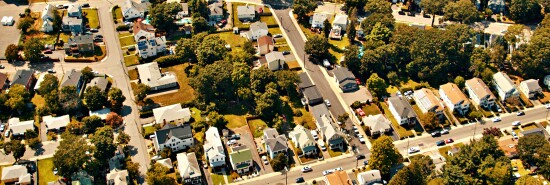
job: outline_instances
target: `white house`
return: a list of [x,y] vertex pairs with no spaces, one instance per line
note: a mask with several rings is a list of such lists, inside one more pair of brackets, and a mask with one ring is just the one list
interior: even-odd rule
[[193,145],[194,141],[192,132],[190,124],[185,124],[180,126],[176,126],[171,124],[166,124],[162,129],[155,132],[154,143],[155,150],[158,152],[162,151],[166,147],[171,148],[173,152],[181,150],[189,147]]
[[270,36],[262,36],[258,38],[257,37],[257,42],[259,54],[262,55],[266,54],[273,51],[275,47],[273,38]]
[[536,97],[537,95],[542,94],[542,89],[539,84],[538,81],[538,80],[533,79],[529,79],[521,82],[520,85],[519,90],[525,95],[529,98],[532,99]]
[[178,163],[178,168],[180,176],[184,185],[198,184],[202,184],[202,173],[200,168],[196,157],[194,152],[188,153],[183,152],[185,153],[180,153],[176,156]]
[[6,184],[15,184],[26,185],[31,184],[32,176],[28,171],[26,166],[22,165],[14,165],[12,166],[7,166],[3,168],[2,172],[1,181]]
[[468,92],[469,96],[473,101],[476,104],[482,106],[480,107],[488,108],[493,107],[495,104],[496,98],[487,85],[479,78],[473,78],[465,81],[465,87]]
[[255,6],[251,5],[247,5],[243,6],[238,6],[237,9],[237,15],[239,20],[244,21],[251,21],[255,19],[256,14],[255,10]]
[[102,109],[94,111],[89,111],[89,115],[91,116],[95,116],[94,115],[99,117],[103,120],[105,120],[107,117],[111,112],[112,111],[108,108],[103,108],[105,109]]
[[365,126],[369,127],[370,134],[371,136],[380,135],[385,133],[389,133],[391,130],[391,122],[382,114],[379,114],[375,115],[371,115],[362,117],[362,121]]
[[283,135],[279,135],[279,134],[276,129],[272,128],[267,128],[263,130],[263,134],[264,132],[263,139],[265,143],[266,150],[270,157],[272,159],[281,153],[286,155],[285,151],[288,151],[287,140],[287,138]]
[[413,98],[420,109],[422,113],[427,114],[425,113],[432,112],[440,116],[442,116],[444,111],[444,109],[440,102],[438,97],[436,97],[432,90],[427,88],[423,88],[413,92]]
[[243,33],[242,32],[243,36],[252,41],[254,41],[258,39],[260,37],[269,35],[268,34],[268,28],[266,23],[258,21],[251,24],[250,25],[250,31]]
[[341,135],[334,126],[332,119],[331,119],[328,115],[324,114],[320,116],[320,120],[316,120],[317,127],[319,131],[323,134],[323,140],[329,145],[330,149],[334,150],[338,149],[339,150],[343,149],[344,143],[343,139]]
[[53,24],[54,16],[54,12],[57,11],[57,8],[53,7],[55,6],[51,4],[47,4],[43,10],[41,16],[43,23],[41,26],[40,31],[45,32],[49,32],[53,31]]
[[336,15],[332,23],[332,27],[334,28],[335,27],[339,27],[345,30],[347,28],[348,20],[348,16],[344,14],[340,14]]
[[205,133],[205,139],[203,147],[204,149],[204,153],[208,162],[212,168],[218,167],[222,166],[222,167],[226,165],[226,160],[225,162],[226,157],[221,138],[218,129],[215,127],[210,127]]
[[293,147],[299,147],[305,155],[312,155],[317,153],[317,148],[316,143],[314,139],[309,130],[300,125],[297,125],[294,129],[294,130],[289,133],[289,135],[295,146]]
[[357,174],[357,178],[359,185],[372,185],[376,183],[378,183],[382,184],[383,180],[382,182],[381,174],[379,170],[369,170],[371,171],[362,172]]
[[35,130],[34,124],[34,120],[22,121],[20,121],[20,119],[16,117],[14,117],[8,120],[8,126],[14,136],[20,136],[24,135],[27,130]]
[[162,37],[157,37],[139,40],[136,44],[138,53],[141,58],[147,58],[155,56],[166,51],[166,40],[165,36],[160,36]]
[[492,80],[493,85],[497,92],[501,100],[505,101],[507,99],[511,97],[519,97],[519,93],[515,87],[514,83],[512,81],[507,74],[500,72],[498,72],[493,75],[493,82]]
[[106,175],[107,183],[107,185],[126,185],[130,183],[130,180],[128,171],[126,170],[113,169]]
[[180,124],[189,122],[191,117],[191,113],[189,108],[182,108],[181,104],[177,103],[177,104],[170,105],[158,108],[153,109],[153,114],[155,119],[155,123],[160,124],[166,123],[175,122],[176,125],[180,125]]
[[155,62],[151,62],[153,63],[149,63],[138,65],[137,68],[139,75],[141,84],[142,83],[149,86],[154,91],[163,89],[172,88],[177,86],[177,80],[175,75],[168,73],[161,73],[157,63]]
[[457,111],[459,114],[464,115],[468,112],[470,104],[468,100],[464,94],[458,87],[456,84],[452,83],[446,83],[448,84],[441,85],[439,89],[439,93],[441,98],[450,111],[453,112]]
[[390,111],[395,119],[399,122],[400,125],[406,125],[411,126],[417,123],[417,116],[416,114],[409,103],[407,98],[406,98],[395,96],[396,97],[392,97],[388,98],[388,104]]
[[277,52],[273,51],[265,55],[265,57],[267,64],[268,68],[273,71],[281,69],[283,69],[285,63],[285,59],[283,54],[281,53],[283,52]]
[[320,28],[320,29],[324,28],[324,21],[327,20],[328,16],[328,14],[322,13],[313,13],[315,14],[311,17],[309,22],[310,22],[312,28]]
[[141,0],[140,2],[136,2],[132,0],[126,0],[122,6],[121,8],[122,14],[125,19],[144,18],[146,12],[147,13],[148,12],[148,8],[150,4],[147,0]]
[[50,131],[57,131],[65,129],[65,128],[70,122],[70,116],[68,115],[61,116],[55,117],[53,117],[50,115],[46,116],[44,116],[42,120],[46,125],[47,130]]

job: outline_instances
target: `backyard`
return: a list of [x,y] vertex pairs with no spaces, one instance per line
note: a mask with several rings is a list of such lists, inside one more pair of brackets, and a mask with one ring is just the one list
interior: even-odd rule
[[228,172],[224,172],[227,174],[214,173],[210,173],[211,179],[212,179],[212,183],[216,185],[223,184],[225,184],[224,176],[227,176],[228,182],[229,183],[233,182],[232,181],[232,177],[231,179],[228,174],[226,173]]
[[381,113],[378,107],[373,103],[369,104],[362,105],[364,106],[362,107],[361,108],[365,114],[365,116],[381,114]]
[[232,32],[220,32],[213,35],[218,35],[221,39],[225,40],[231,47],[239,47],[244,45],[244,44],[247,40],[239,35],[240,34],[235,34]]
[[162,105],[169,105],[177,103],[181,103],[193,100],[195,97],[193,88],[189,84],[189,80],[184,70],[189,64],[181,64],[165,68],[162,68],[161,72],[171,72],[176,75],[179,87],[179,89],[174,93],[165,94],[151,97],[151,100]]
[[130,80],[137,80],[139,76],[138,77],[138,73],[137,69],[131,69],[133,70],[128,70],[128,75]]
[[243,116],[228,114],[230,115],[224,115],[224,118],[228,121],[227,128],[233,129],[234,128],[238,128],[246,125],[246,118]]
[[41,185],[47,185],[49,181],[50,182],[58,180],[59,177],[53,173],[54,166],[52,158],[45,159],[39,160],[37,161],[38,175],[38,184]]
[[306,128],[313,129],[311,130],[316,129],[316,125],[310,112],[306,111],[304,108],[300,108],[297,110],[301,111],[302,115],[298,117],[296,116],[294,116],[294,120],[296,124],[302,125]]
[[254,120],[249,120],[248,123],[250,128],[253,133],[254,138],[260,138],[263,134],[263,130],[268,127],[266,123],[263,120],[259,119],[252,119]]

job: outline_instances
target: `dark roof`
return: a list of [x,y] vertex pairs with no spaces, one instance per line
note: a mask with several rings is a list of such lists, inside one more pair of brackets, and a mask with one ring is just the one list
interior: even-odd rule
[[79,36],[74,36],[69,38],[68,41],[69,44],[88,44],[93,43],[93,40],[92,35],[77,35]]
[[306,88],[302,90],[303,93],[305,97],[306,97],[310,100],[321,99],[323,98],[320,92],[316,86],[312,86],[307,88]]
[[34,73],[34,71],[33,70],[29,70],[25,69],[26,70],[17,70],[16,74],[14,76],[12,81],[10,85],[12,86],[16,84],[20,84],[21,85],[26,86],[28,82],[32,77]]
[[286,143],[287,141],[286,137],[283,135],[279,135],[277,131],[275,129],[271,128],[267,128],[263,130],[266,137],[264,139],[266,143],[270,148],[273,151],[277,151],[287,149]]
[[90,81],[91,82],[87,84],[89,88],[90,87],[93,86],[97,86],[99,88],[103,91],[106,91],[108,83],[107,79],[103,77],[95,77],[97,78],[94,78]]
[[298,85],[299,88],[301,89],[313,86],[313,84],[309,77],[308,77],[307,73],[303,72],[304,73],[300,73],[299,76],[301,81]]
[[355,80],[355,77],[351,71],[349,71],[349,69],[344,67],[340,67],[333,70],[334,75],[337,80],[341,82],[340,83],[344,82],[345,79]]
[[0,90],[2,89],[7,81],[7,77],[8,78],[6,74],[2,73],[0,73]]
[[539,128],[535,128],[533,129],[532,129],[520,132],[524,135],[524,136],[534,134],[541,134],[543,137],[544,135],[543,129]]
[[168,139],[173,136],[182,139],[192,138],[192,133],[191,128],[189,124],[184,124],[180,126],[176,126],[171,124],[167,124],[160,130],[156,131],[155,135],[159,144],[163,143]]
[[416,117],[416,115],[414,111],[408,101],[407,98],[404,98],[395,96],[393,97],[388,98],[388,101],[392,104],[394,108],[398,113],[401,118],[409,118]]
[[81,79],[82,75],[81,71],[76,71],[75,69],[71,69],[73,70],[68,71],[65,74],[62,80],[60,87],[70,86],[74,86],[76,87]]

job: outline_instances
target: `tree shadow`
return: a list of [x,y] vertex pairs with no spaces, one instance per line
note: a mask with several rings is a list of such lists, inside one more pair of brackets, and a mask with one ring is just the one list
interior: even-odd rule
[[125,117],[126,116],[130,114],[131,114],[132,110],[133,111],[131,107],[126,105],[124,105],[121,109],[121,116]]
[[39,143],[37,147],[34,149],[32,150],[35,150],[34,156],[39,156],[43,154],[45,150],[44,151],[43,144],[41,143]]

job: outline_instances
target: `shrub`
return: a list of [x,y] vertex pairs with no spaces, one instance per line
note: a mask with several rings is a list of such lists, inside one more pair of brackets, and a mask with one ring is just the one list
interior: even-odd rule
[[156,59],[152,62],[156,62],[158,63],[160,67],[166,67],[178,64],[182,61],[180,59],[174,55],[169,55],[167,56],[163,56]]
[[294,109],[293,111],[293,115],[297,117],[301,117],[302,116],[302,112],[298,109]]
[[48,140],[52,140],[53,141],[57,140],[57,134],[53,132],[48,132],[47,136],[48,138]]
[[116,27],[116,31],[125,31],[129,30],[129,26],[127,25],[120,25]]
[[316,180],[314,180],[313,179],[312,184],[317,184]]
[[358,101],[354,101],[356,102],[353,102],[351,106],[353,109],[357,109],[362,107],[362,103]]

